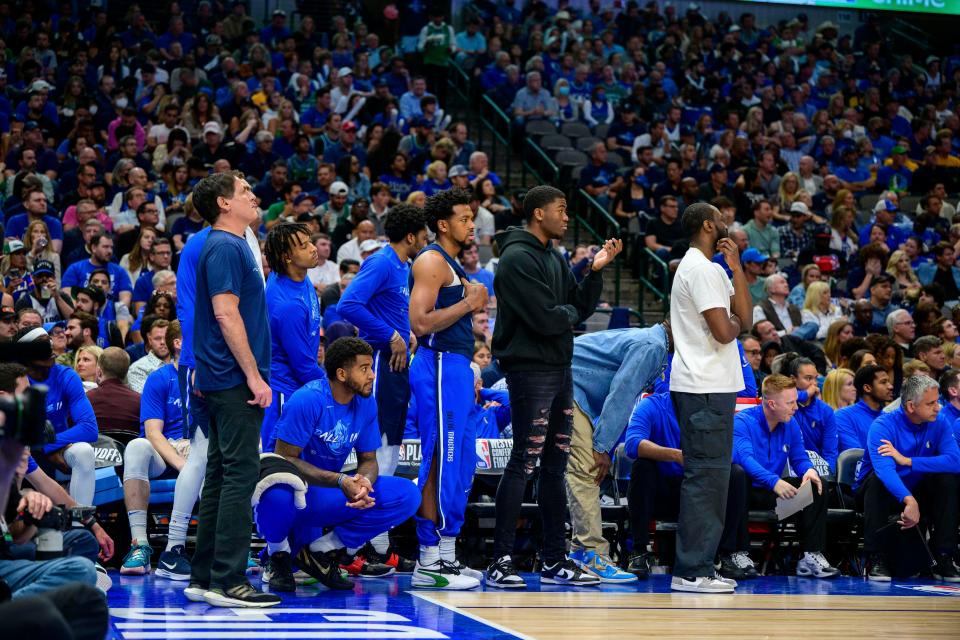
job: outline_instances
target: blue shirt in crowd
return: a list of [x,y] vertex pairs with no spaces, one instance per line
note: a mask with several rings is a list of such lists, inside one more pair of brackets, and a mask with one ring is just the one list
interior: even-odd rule
[[110,262],[102,266],[93,264],[90,258],[70,265],[63,274],[61,284],[62,288],[74,287],[78,288],[88,286],[91,273],[97,270],[105,269],[109,275],[111,288],[110,300],[118,301],[119,292],[132,292],[132,284],[126,271],[116,263]]

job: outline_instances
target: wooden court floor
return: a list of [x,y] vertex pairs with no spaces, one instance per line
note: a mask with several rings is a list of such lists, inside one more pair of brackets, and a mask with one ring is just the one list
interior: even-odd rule
[[429,593],[429,599],[467,615],[521,635],[539,640],[566,639],[577,640],[633,638],[661,638],[824,639],[864,640],[873,638],[938,639],[960,638],[960,597],[951,597],[761,594],[738,594],[731,596],[667,593],[580,592],[535,593],[469,592]]

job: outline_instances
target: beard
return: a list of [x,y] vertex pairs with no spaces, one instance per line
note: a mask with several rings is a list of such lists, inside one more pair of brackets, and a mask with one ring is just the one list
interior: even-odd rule
[[372,385],[367,389],[365,384],[358,383],[348,378],[344,383],[345,386],[354,393],[364,398],[370,397],[372,393]]
[[729,232],[726,226],[723,227],[717,226],[717,233],[716,242],[714,243],[714,247],[720,241],[729,237]]

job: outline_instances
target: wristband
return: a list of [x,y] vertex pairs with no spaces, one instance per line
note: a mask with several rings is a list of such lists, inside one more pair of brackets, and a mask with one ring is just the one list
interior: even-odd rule
[[337,484],[338,487],[342,489],[343,482],[346,477],[344,473],[340,473],[338,477]]
[[92,530],[93,527],[98,524],[98,522],[95,515],[91,515],[81,521],[81,523],[85,529],[93,531]]

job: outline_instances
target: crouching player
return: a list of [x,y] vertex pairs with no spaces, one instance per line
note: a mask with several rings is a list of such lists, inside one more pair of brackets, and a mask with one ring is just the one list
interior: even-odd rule
[[[311,381],[291,396],[274,431],[271,449],[294,467],[294,474],[277,474],[295,479],[291,484],[279,479],[265,490],[263,478],[254,497],[258,530],[267,542],[269,584],[274,591],[295,591],[291,554],[300,546],[295,558],[299,568],[331,589],[352,589],[352,583],[340,574],[340,564],[349,565],[353,554],[371,539],[410,518],[420,505],[420,492],[411,481],[394,477],[378,477],[376,452],[381,443],[375,399],[371,397],[374,379],[372,349],[368,343],[356,338],[340,338],[327,349],[324,364],[329,382],[323,379]],[[353,476],[340,472],[350,452],[356,449],[358,468]],[[305,496],[305,508],[296,492],[296,475],[310,485]],[[310,534],[322,528],[331,528],[328,534],[310,540]]]
[[141,400],[141,436],[127,444],[124,457],[124,498],[131,530],[131,547],[120,570],[122,575],[141,575],[149,573],[152,550],[147,541],[147,510],[150,494],[150,481],[167,473],[177,473],[172,512],[166,549],[160,556],[156,575],[175,580],[188,580],[191,572],[190,562],[185,553],[186,534],[193,508],[199,496],[206,469],[207,455],[207,439],[200,429],[196,430],[191,440],[186,439],[183,410],[185,389],[181,387],[178,371],[182,342],[180,323],[175,321],[168,325],[165,340],[174,360],[150,374],[145,384]]

